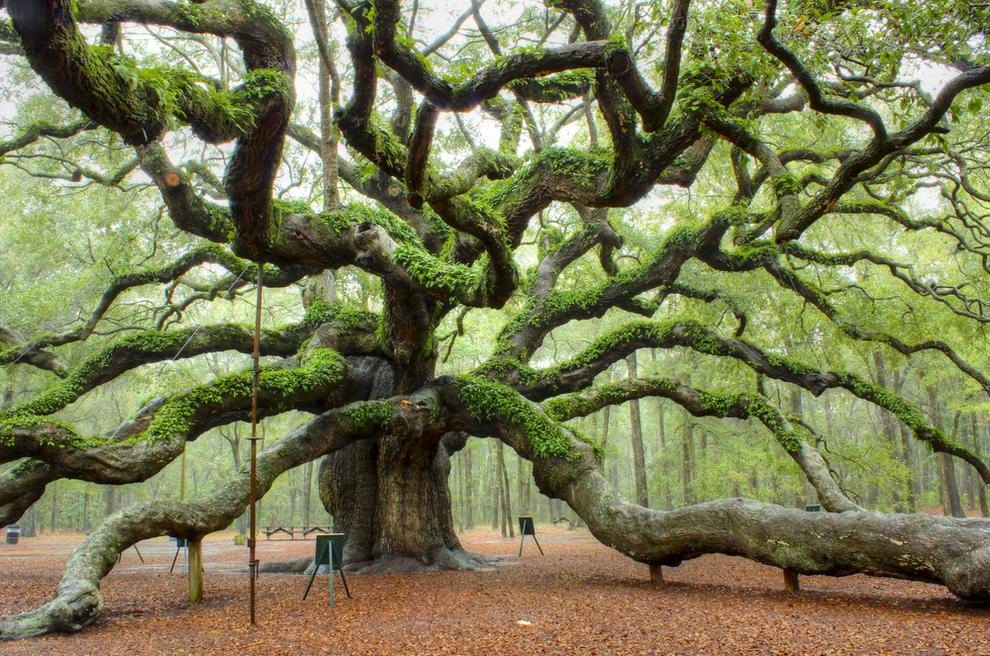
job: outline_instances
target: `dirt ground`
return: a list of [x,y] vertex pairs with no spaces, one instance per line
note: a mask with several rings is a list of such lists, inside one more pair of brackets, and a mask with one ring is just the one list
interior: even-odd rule
[[[800,594],[785,594],[780,570],[729,557],[707,556],[665,571],[666,585],[661,590],[650,586],[647,568],[597,543],[586,531],[540,526],[537,530],[546,554],[542,557],[528,537],[522,560],[516,558],[519,540],[502,539],[483,529],[467,533],[462,540],[471,551],[506,556],[499,567],[490,571],[348,577],[353,599],[338,595],[336,609],[328,608],[327,577],[321,576],[306,602],[301,599],[307,577],[265,574],[259,579],[258,625],[248,626],[246,550],[219,536],[205,542],[206,600],[197,606],[187,603],[183,558],[172,575],[168,571],[175,548],[165,538],[140,543],[143,565],[132,549],[103,583],[107,609],[92,627],[72,636],[52,636],[0,645],[0,655],[83,656],[213,654],[339,654],[344,655],[535,654],[990,654],[990,607],[960,602],[939,586],[858,576],[844,578],[802,577]],[[16,546],[0,544],[0,615],[26,610],[48,599],[60,575],[62,563],[82,536],[68,535],[23,540]],[[277,560],[311,553],[313,541],[260,540],[260,559]]]

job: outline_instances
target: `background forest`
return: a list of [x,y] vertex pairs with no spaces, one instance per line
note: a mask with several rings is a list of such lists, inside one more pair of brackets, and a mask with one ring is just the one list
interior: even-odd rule
[[[164,285],[129,288],[97,326],[86,324],[105,289],[125,274],[164,266],[200,243],[170,224],[154,184],[137,172],[133,148],[95,129],[48,90],[20,57],[0,59],[3,122],[0,128],[0,187],[5,198],[0,226],[0,325],[26,339],[82,327],[94,333],[86,342],[65,344],[58,353],[68,369],[129,330],[252,320],[254,287],[247,277],[207,263]],[[854,372],[915,402],[950,436],[982,455],[990,451],[989,405],[983,388],[935,350],[907,357],[877,340],[857,338],[846,326],[871,334],[894,334],[905,343],[944,339],[978,371],[990,370],[985,332],[988,278],[981,266],[982,241],[970,252],[946,235],[854,213],[836,215],[809,231],[806,241],[827,252],[872,249],[905,264],[891,267],[864,260],[845,268],[796,263],[795,268],[827,294],[836,316],[830,316],[769,279],[765,271],[725,274],[693,261],[684,266],[681,283],[715,291],[715,301],[668,295],[663,301],[669,313],[696,319],[712,329],[734,328],[743,316],[747,336],[768,349],[833,370]],[[637,352],[599,376],[598,383],[661,374],[709,391],[759,390],[813,431],[838,483],[855,502],[869,509],[904,511],[941,507],[946,514],[988,513],[985,489],[973,469],[931,452],[888,412],[842,391],[828,390],[817,399],[794,386],[761,378],[743,366],[680,348]],[[798,507],[818,502],[794,462],[765,428],[755,421],[695,417],[668,399],[645,399],[614,406],[569,423],[604,446],[604,473],[628,497],[663,510],[731,495]],[[247,427],[234,424],[209,431],[188,445],[186,456],[139,485],[101,486],[76,480],[56,480],[21,521],[26,531],[87,530],[105,516],[136,501],[212,493],[245,463]],[[951,214],[979,226],[989,199],[971,187],[986,188],[987,127],[982,89],[965,92],[949,117],[953,152],[941,136],[925,140],[929,158],[917,166],[907,163],[901,189],[885,190],[919,224]],[[526,462],[497,440],[472,438],[453,458],[450,478],[454,520],[459,529],[488,524],[504,534],[518,514],[534,514],[540,522],[577,517],[563,504],[538,493]],[[619,268],[639,262],[679,225],[723,207],[737,190],[725,174],[734,155],[729,143],[719,140],[691,188],[664,187],[633,208],[608,210],[608,219],[625,240],[615,257]],[[91,434],[113,429],[150,399],[249,366],[249,356],[227,352],[163,362],[127,372],[61,412],[60,418]],[[125,25],[128,55],[145,66],[177,59],[226,81],[238,75],[226,42],[157,28]],[[488,309],[465,309],[446,318],[438,331],[439,373],[468,371],[488,358],[508,314]],[[296,34],[299,63],[294,121],[318,129],[329,90],[302,7],[276,2],[272,6]],[[312,461],[280,478],[260,505],[261,524],[301,525],[326,522]],[[276,196],[318,207],[327,195],[360,196],[343,178],[334,189],[326,189],[322,162],[303,136],[287,143]],[[448,73],[474,70],[488,60],[480,32],[466,24],[456,36],[445,32],[463,9],[423,6],[416,43],[422,50],[445,38]],[[808,144],[839,150],[862,136],[855,125],[842,129],[814,113],[760,117],[761,134],[780,151]],[[537,143],[589,147],[583,102],[535,105],[526,126],[522,156]],[[545,365],[572,357],[629,316],[614,308],[602,320],[573,322],[553,332],[532,362]],[[574,208],[555,203],[532,223],[515,258],[522,267],[530,265],[578,221]],[[475,113],[441,119],[436,139],[450,162],[491,140],[491,124]],[[324,277],[324,292],[337,300],[380,312],[380,280],[351,267]],[[206,145],[179,131],[169,148],[201,163],[200,184],[221,194],[217,174],[230,148]],[[11,407],[49,384],[50,374],[25,365],[0,368],[0,404]],[[658,57],[646,5],[621,2],[611,9],[644,60]],[[268,328],[293,323],[303,315],[303,283],[269,292],[262,317]],[[551,15],[540,6],[500,4],[500,39],[526,38]],[[593,256],[569,266],[561,277],[578,289],[607,277]],[[264,445],[279,439],[306,418],[301,412],[269,418],[263,425]],[[947,74],[930,63],[912,70],[917,96],[935,92]],[[892,123],[912,103],[877,103]],[[383,113],[396,106],[395,89],[384,89]],[[42,130],[25,140],[40,125],[68,126],[64,135]],[[966,184],[961,183],[959,152],[966,153]],[[333,24],[334,49],[344,40],[341,27]],[[344,57],[338,75],[346,82],[351,73]],[[343,144],[340,151],[357,162],[360,158]],[[972,231],[979,241],[990,237],[983,228]]]

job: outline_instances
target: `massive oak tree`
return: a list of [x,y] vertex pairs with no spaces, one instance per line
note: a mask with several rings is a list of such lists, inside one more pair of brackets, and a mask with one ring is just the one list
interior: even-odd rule
[[[833,478],[814,429],[765,393],[767,380],[795,386],[815,396],[834,390],[882,409],[928,447],[990,478],[986,464],[908,399],[854,371],[832,368],[771,339],[749,320],[772,293],[831,326],[819,339],[870,342],[906,357],[938,357],[983,395],[990,384],[970,346],[937,336],[920,340],[847,299],[861,292],[875,307],[891,300],[871,297],[863,272],[889,277],[917,306],[977,327],[990,321],[980,290],[990,268],[984,138],[972,115],[990,78],[985,6],[974,2],[687,0],[648,3],[554,0],[545,6],[463,3],[443,33],[422,28],[427,4],[381,0],[275,7],[253,0],[5,0],[0,53],[27,63],[74,119],[34,122],[0,145],[10,164],[39,144],[85,136],[129,153],[112,168],[62,160],[47,176],[121,189],[129,180],[153,184],[164,213],[185,240],[168,262],[114,272],[91,312],[58,331],[36,334],[0,325],[0,366],[44,370],[45,388],[0,409],[0,462],[18,462],[0,476],[0,525],[14,521],[58,478],[115,485],[147,480],[180,455],[186,442],[217,426],[247,419],[251,403],[251,372],[233,372],[148,402],[125,424],[94,436],[58,419],[57,414],[100,386],[149,363],[252,348],[251,329],[227,323],[193,325],[187,307],[244,293],[260,275],[266,289],[307,284],[305,317],[261,335],[260,415],[304,411],[312,418],[259,455],[261,493],[287,470],[320,458],[320,497],[347,538],[345,558],[351,567],[372,571],[474,567],[454,533],[448,489],[449,458],[472,436],[496,438],[530,461],[540,491],[567,502],[601,541],[646,564],[671,566],[706,553],[735,554],[798,573],[844,575],[858,572],[942,583],[961,598],[990,600],[990,525],[980,520],[875,513],[856,505]],[[647,396],[667,399],[696,416],[743,420],[765,427],[801,469],[828,512],[818,514],[733,498],[661,512],[626,502],[601,474],[600,450],[568,421]],[[53,600],[32,612],[0,619],[2,639],[78,629],[95,620],[103,605],[98,584],[130,544],[159,535],[198,538],[228,526],[246,506],[250,484],[243,470],[206,499],[139,504],[106,518],[71,556]],[[598,377],[642,348],[706,358],[736,384],[699,388],[674,376]],[[468,311],[501,311],[494,346],[473,370],[438,375],[438,360],[460,335]],[[921,276],[911,253],[875,239],[877,223],[951,252],[962,274],[946,281]],[[359,271],[373,300],[359,309],[327,293],[326,272]],[[164,288],[166,300],[145,323],[119,320],[123,297],[148,286]],[[547,349],[555,334],[607,316],[608,329],[561,357]],[[293,160],[307,152],[320,163],[321,198],[293,195]],[[314,35],[318,89],[297,88],[298,32]],[[153,34],[172,55],[151,60],[135,51],[136,34]],[[733,321],[702,321],[675,298],[726,311]],[[189,273],[204,267],[227,272],[212,286],[190,282]],[[223,156],[184,159],[194,142]],[[733,295],[718,280],[744,280]]]

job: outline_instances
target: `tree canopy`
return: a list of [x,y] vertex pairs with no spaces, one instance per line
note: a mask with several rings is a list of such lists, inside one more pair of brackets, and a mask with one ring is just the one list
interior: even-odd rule
[[[736,554],[798,573],[843,575],[855,572],[939,582],[964,599],[990,599],[990,542],[985,521],[880,512],[847,490],[824,454],[832,429],[802,413],[801,399],[851,399],[877,410],[885,426],[978,476],[983,493],[990,476],[975,430],[990,391],[984,327],[990,320],[990,237],[985,85],[990,82],[989,7],[969,1],[713,0],[422,3],[222,0],[4,0],[0,37],[8,120],[0,147],[0,178],[9,202],[0,226],[0,365],[8,391],[0,416],[0,525],[17,520],[58,479],[118,485],[148,480],[181,455],[188,441],[250,416],[252,374],[241,357],[194,376],[167,375],[164,364],[252,350],[251,303],[259,279],[267,296],[258,405],[262,417],[307,413],[258,457],[262,494],[285,472],[320,458],[320,496],[348,538],[345,561],[373,572],[416,566],[466,569],[477,564],[454,535],[448,486],[450,459],[473,437],[494,437],[528,460],[540,491],[566,502],[601,540],[644,564],[673,566],[707,552]],[[601,470],[607,453],[584,419],[608,407],[655,397],[712,420],[744,420],[748,437],[766,434],[795,462],[827,511],[821,515],[738,497],[650,510],[642,453],[636,452],[636,504],[625,501]],[[248,503],[249,480],[243,467],[201,499],[144,502],[106,518],[71,557],[54,598],[36,611],[0,620],[2,638],[80,629],[103,609],[98,585],[121,551],[141,539],[167,534],[194,539],[229,526]],[[154,392],[120,411],[123,424],[86,402],[117,384],[142,385]],[[938,414],[942,397],[953,397],[954,429]],[[958,434],[962,411],[973,414],[973,440]],[[902,481],[890,496],[907,510]]]

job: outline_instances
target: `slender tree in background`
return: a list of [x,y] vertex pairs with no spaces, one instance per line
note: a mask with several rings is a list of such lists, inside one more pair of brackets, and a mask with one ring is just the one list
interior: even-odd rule
[[[645,456],[643,436],[643,430],[638,399],[632,399],[629,403],[630,414],[631,440],[633,459],[636,503],[644,507],[649,506]],[[626,359],[628,371],[628,379],[632,384],[638,379],[636,353],[632,352]]]
[[[990,388],[981,328],[990,321],[984,86],[990,82],[986,34],[990,7],[961,0],[630,2],[559,0],[545,5],[403,6],[393,0],[306,2],[307,33],[292,34],[296,6],[243,0],[4,0],[0,45],[12,98],[30,84],[45,88],[19,106],[15,131],[0,144],[4,185],[45,185],[42,197],[22,206],[36,224],[8,212],[2,220],[6,254],[43,225],[63,256],[16,264],[2,316],[0,365],[18,372],[15,393],[0,415],[0,524],[15,521],[44,494],[53,515],[71,480],[105,484],[107,511],[115,510],[114,487],[156,476],[205,431],[246,419],[251,399],[248,369],[198,379],[171,379],[167,393],[132,403],[132,420],[66,422],[66,412],[151,365],[251,349],[251,331],[235,321],[261,265],[277,311],[266,318],[258,409],[268,425],[293,410],[309,416],[259,454],[258,487],[263,496],[285,472],[319,459],[319,497],[347,538],[345,564],[371,572],[476,567],[455,536],[448,482],[451,460],[472,436],[497,439],[489,469],[494,519],[510,520],[510,485],[501,445],[530,461],[538,489],[570,507],[599,539],[642,563],[673,566],[704,553],[729,553],[806,574],[868,574],[940,582],[961,598],[990,600],[990,537],[979,520],[873,513],[849,498],[817,445],[834,438],[781,402],[790,386],[882,409],[941,459],[946,478],[959,464],[990,483],[990,472],[974,447],[942,425],[948,395],[975,413]],[[3,639],[80,629],[104,608],[99,586],[120,552],[141,539],[168,534],[198,540],[231,524],[246,508],[249,478],[240,470],[210,492],[194,470],[190,500],[161,496],[108,515],[69,559],[54,598],[32,612],[0,619]],[[574,422],[606,407],[655,396],[683,407],[683,508],[663,512],[627,502],[601,473],[602,448]],[[702,420],[748,420],[753,441],[769,435],[807,479],[827,513],[814,513],[738,498],[692,504],[713,453],[693,454],[695,434],[717,439]],[[953,379],[929,401],[917,383],[901,394],[873,379],[867,350],[879,348],[902,364],[917,361]],[[612,367],[646,347],[663,353],[650,373],[611,377]],[[320,277],[341,294],[289,301],[297,289]],[[87,308],[31,292],[60,284],[75,291]],[[634,496],[646,503],[645,459],[636,456]],[[52,205],[66,189],[75,194],[64,225]],[[60,319],[42,330],[31,310],[43,306]],[[458,356],[470,338],[476,365],[454,369]],[[294,43],[313,34],[316,61]]]

